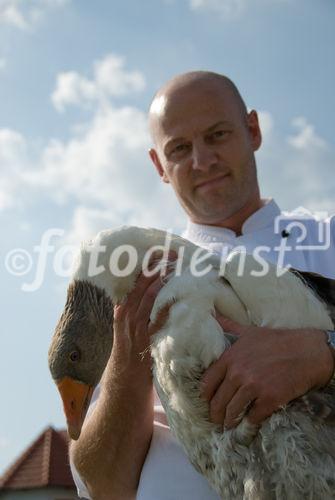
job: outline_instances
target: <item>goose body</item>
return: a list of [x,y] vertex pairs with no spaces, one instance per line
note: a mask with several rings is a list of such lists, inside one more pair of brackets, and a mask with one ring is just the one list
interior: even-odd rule
[[[312,327],[323,329],[333,329],[333,323],[326,306],[300,278],[288,271],[278,276],[276,268],[270,265],[267,273],[259,278],[259,266],[252,256],[232,252],[222,269],[219,257],[212,255],[177,236],[171,235],[169,244],[171,249],[183,254],[182,264],[175,263],[175,272],[169,275],[154,304],[151,315],[153,322],[164,305],[172,303],[167,321],[161,330],[152,337],[153,378],[171,429],[184,448],[192,464],[203,474],[220,497],[231,500],[237,499],[326,500],[335,498],[335,461],[334,388],[331,384],[324,390],[314,391],[294,401],[274,414],[258,429],[250,425],[245,417],[236,429],[223,432],[221,427],[210,422],[208,404],[200,397],[199,380],[204,371],[230,346],[233,340],[229,333],[224,334],[213,316],[215,308],[227,317],[246,325],[295,328]],[[79,404],[81,426],[93,387],[99,382],[112,348],[112,305],[123,300],[133,287],[148,248],[165,244],[166,232],[132,227],[125,227],[99,233],[93,242],[83,244],[69,288],[67,303],[56,329],[49,353],[49,362],[52,375],[62,391],[65,380],[81,386],[80,402],[67,402],[63,391],[63,400],[70,430],[76,439],[80,431],[74,430],[71,409]],[[130,261],[130,253],[112,253],[123,245],[130,245],[137,250],[137,261],[131,273],[115,276],[111,264],[118,258],[118,268],[125,270]],[[105,251],[100,253],[96,263],[101,272],[94,275],[90,272],[90,256],[104,245]],[[210,265],[211,269],[201,276],[195,276],[192,259],[195,253],[200,257],[196,268],[199,275]],[[244,273],[239,272],[241,256],[244,260]],[[80,352],[80,360],[71,355]]]

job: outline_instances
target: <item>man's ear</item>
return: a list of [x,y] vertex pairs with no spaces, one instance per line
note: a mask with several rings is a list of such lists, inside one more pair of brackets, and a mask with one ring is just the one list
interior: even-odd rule
[[151,148],[149,151],[149,155],[157,171],[163,182],[168,183],[170,182],[167,176],[163,167],[162,166],[157,153],[155,149]]
[[259,124],[258,115],[256,111],[252,110],[247,116],[247,121],[248,127],[252,141],[253,145],[253,150],[256,151],[260,148],[262,141],[262,136]]

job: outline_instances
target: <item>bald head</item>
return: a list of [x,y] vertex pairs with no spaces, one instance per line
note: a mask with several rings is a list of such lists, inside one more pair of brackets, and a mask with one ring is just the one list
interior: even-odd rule
[[195,91],[202,95],[207,99],[213,92],[221,94],[227,99],[232,100],[241,113],[241,116],[246,116],[247,112],[246,106],[235,84],[227,77],[217,73],[205,71],[194,71],[178,75],[170,80],[157,91],[152,101],[149,112],[149,127],[152,138],[156,143],[156,133],[157,127],[171,109],[175,107],[179,107],[180,101],[191,92]]

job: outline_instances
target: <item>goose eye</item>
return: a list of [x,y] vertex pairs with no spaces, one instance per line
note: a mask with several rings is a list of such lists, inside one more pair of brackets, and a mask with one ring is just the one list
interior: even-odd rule
[[79,351],[72,351],[69,356],[70,360],[73,362],[79,361],[80,359],[80,355]]

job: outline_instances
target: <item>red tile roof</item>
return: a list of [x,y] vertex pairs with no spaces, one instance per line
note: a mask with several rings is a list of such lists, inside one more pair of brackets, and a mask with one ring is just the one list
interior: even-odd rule
[[37,437],[37,438],[8,469],[0,479],[0,491],[8,489],[14,490],[39,488],[44,487],[57,487],[74,488],[75,486],[71,475],[68,458],[68,437],[66,431],[54,429],[50,426]]

